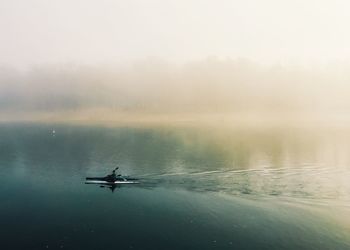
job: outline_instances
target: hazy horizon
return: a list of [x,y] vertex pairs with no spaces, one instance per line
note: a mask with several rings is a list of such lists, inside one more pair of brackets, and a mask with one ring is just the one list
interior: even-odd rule
[[331,115],[347,120],[347,114],[350,110],[350,90],[348,86],[350,62],[350,37],[345,31],[350,20],[347,10],[350,5],[347,1],[285,1],[269,0],[227,1],[187,1],[153,0],[145,2],[136,0],[126,1],[103,0],[77,1],[1,0],[0,5],[0,33],[2,38],[0,49],[0,107],[1,120],[26,120],[44,115],[61,120],[69,119],[73,116],[88,117],[93,120],[117,117],[121,114],[133,115],[134,119],[147,115],[169,115],[173,116],[212,115],[265,118],[270,117],[277,120],[309,118],[315,116],[327,119]]
[[331,115],[347,117],[347,113],[350,109],[350,94],[347,82],[350,77],[347,65],[330,65],[323,67],[308,68],[277,65],[268,67],[243,59],[232,60],[228,59],[223,60],[214,57],[199,61],[195,61],[181,65],[172,64],[161,60],[147,60],[129,65],[109,65],[93,66],[71,65],[45,65],[36,67],[26,71],[2,67],[0,77],[0,111],[4,119],[7,115],[10,120],[19,115],[26,114],[27,118],[32,114],[52,114],[48,117],[64,120],[76,116],[81,118],[98,119],[112,119],[120,114],[139,115],[141,120],[143,115],[198,115],[204,114],[232,115],[236,118],[241,116],[243,120],[247,116],[254,116],[277,120],[290,119],[307,119],[311,116],[327,118]]

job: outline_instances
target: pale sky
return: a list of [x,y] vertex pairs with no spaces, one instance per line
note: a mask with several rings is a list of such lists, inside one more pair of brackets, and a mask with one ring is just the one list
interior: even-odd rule
[[6,0],[5,0],[0,0],[0,64],[6,64],[18,67],[29,67],[33,65],[64,63],[92,64],[107,63],[120,63],[141,60],[151,57],[182,63],[194,60],[200,60],[209,56],[237,58],[241,57],[253,60],[263,64],[279,62],[308,63],[349,60],[350,56],[350,2],[346,0]]

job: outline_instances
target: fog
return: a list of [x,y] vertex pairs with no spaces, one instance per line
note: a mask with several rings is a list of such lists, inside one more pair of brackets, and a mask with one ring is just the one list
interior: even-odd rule
[[350,94],[348,83],[350,76],[349,66],[335,64],[316,67],[287,66],[279,65],[266,67],[245,59],[228,59],[208,58],[200,61],[195,61],[180,65],[171,64],[161,60],[151,59],[128,65],[106,65],[94,66],[72,65],[55,65],[36,67],[26,71],[5,67],[0,68],[0,110],[2,119],[30,119],[31,115],[45,114],[52,118],[69,119],[76,117],[94,119],[112,119],[120,114],[161,116],[162,115],[174,116],[185,115],[192,117],[196,115],[216,115],[242,117],[250,116],[284,119],[291,117],[339,115],[345,117],[350,110]]
[[348,14],[349,2],[344,0],[325,0],[315,1],[289,0],[285,1],[271,0],[262,1],[258,0],[187,1],[157,0],[144,1],[136,0],[67,0],[55,1],[33,0],[0,0],[0,120],[83,120],[97,121],[116,120],[120,121],[159,120],[201,120],[206,119],[263,120],[282,120],[297,121],[314,118],[326,120],[346,119],[350,108],[348,80],[350,76],[350,53],[349,49],[350,35],[346,31],[350,18]]
[[349,45],[350,37],[348,30],[350,19],[348,12],[350,5],[348,0],[312,0],[308,1],[298,0],[222,0],[218,1],[210,0],[127,0],[62,0],[58,1],[36,0],[0,0],[0,34],[1,38],[0,51],[0,64],[7,64],[23,68],[30,68],[34,65],[40,65],[72,62],[80,64],[121,63],[142,60],[150,56],[160,58],[177,63],[185,63],[190,61],[199,60],[211,55],[222,57],[245,58],[264,64],[273,64],[277,62],[294,62],[306,64],[350,59]]

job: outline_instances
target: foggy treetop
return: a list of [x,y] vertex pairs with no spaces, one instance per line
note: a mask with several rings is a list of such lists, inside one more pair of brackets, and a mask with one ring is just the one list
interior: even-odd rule
[[285,66],[278,66],[264,67],[249,61],[241,59],[235,60],[220,60],[212,57],[206,60],[179,65],[168,64],[162,61],[150,60],[137,63],[130,66],[83,66],[69,65],[37,67],[27,71],[21,71],[4,67],[0,67],[0,112],[29,112],[76,111],[98,108],[120,112],[142,112],[177,113],[196,112],[200,113],[227,112],[243,113],[248,112],[302,112],[306,111],[315,112],[344,112],[350,109],[350,97],[348,85],[350,78],[349,67],[325,66],[321,69]]

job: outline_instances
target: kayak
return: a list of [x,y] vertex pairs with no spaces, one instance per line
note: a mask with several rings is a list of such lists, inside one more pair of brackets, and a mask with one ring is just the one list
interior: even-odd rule
[[112,182],[100,180],[89,180],[84,182],[86,183],[84,184],[93,184],[108,185],[125,184],[136,184],[140,183],[138,181],[126,180],[116,181]]
[[110,174],[104,177],[86,177],[85,185],[86,184],[96,184],[101,186],[99,187],[107,187],[113,192],[118,187],[120,187],[120,185],[127,184],[139,184],[138,179],[120,175],[121,174],[116,175],[115,171],[119,168],[117,166],[112,172],[112,174]]
[[116,178],[115,181],[111,181],[108,177],[86,177],[86,179],[85,183],[88,184],[98,184],[106,185],[125,184],[135,184],[139,183],[138,180],[139,179],[126,177],[121,176]]

